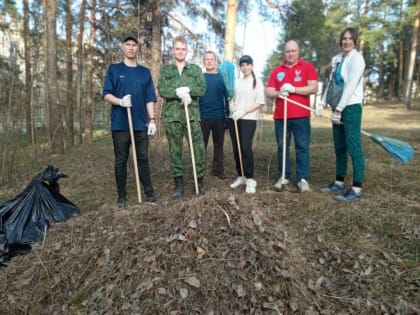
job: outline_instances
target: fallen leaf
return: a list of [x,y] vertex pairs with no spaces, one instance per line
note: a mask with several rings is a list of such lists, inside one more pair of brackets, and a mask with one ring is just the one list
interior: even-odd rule
[[188,297],[188,289],[186,288],[180,288],[179,291],[181,298],[184,299]]
[[185,277],[184,282],[185,282],[190,285],[197,288],[200,288],[201,285],[199,280],[194,276],[186,278]]
[[202,248],[199,246],[197,246],[197,259],[201,259],[206,253],[206,251]]

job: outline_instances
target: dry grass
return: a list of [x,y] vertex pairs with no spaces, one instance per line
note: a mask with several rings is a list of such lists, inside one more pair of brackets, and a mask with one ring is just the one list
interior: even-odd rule
[[[134,203],[136,194],[134,180],[131,176],[129,186],[130,207],[124,211],[115,207],[112,145],[108,134],[100,136],[65,156],[57,156],[17,168],[12,181],[2,189],[1,199],[6,200],[23,189],[32,177],[50,162],[70,177],[60,181],[62,194],[80,207],[82,215],[51,228],[44,244],[35,244],[30,254],[16,258],[0,273],[1,314],[313,314],[415,314],[420,312],[420,198],[418,194],[420,161],[418,155],[407,165],[399,165],[392,161],[384,150],[367,138],[363,142],[366,159],[365,200],[354,204],[336,203],[331,196],[318,193],[319,189],[334,177],[334,162],[330,124],[327,119],[313,119],[311,193],[299,194],[293,185],[283,192],[272,191],[277,171],[276,149],[271,119],[267,116],[257,131],[255,146],[257,194],[248,196],[240,190],[231,191],[228,184],[234,176],[229,140],[226,136],[226,170],[229,180],[224,181],[208,176],[206,180],[210,192],[201,198],[192,198],[193,186],[191,176],[187,177],[185,201],[171,202],[164,208]],[[400,110],[401,105],[365,106],[363,129],[408,141],[418,149],[420,141],[420,112]],[[151,143],[152,168],[155,188],[161,196],[169,199],[172,189],[165,139],[160,138]],[[186,159],[187,173],[192,172]]]

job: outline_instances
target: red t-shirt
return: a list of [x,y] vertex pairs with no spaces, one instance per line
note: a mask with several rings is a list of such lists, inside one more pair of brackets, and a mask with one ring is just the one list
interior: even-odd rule
[[[286,83],[289,83],[296,87],[302,87],[307,85],[307,82],[312,80],[319,81],[315,67],[310,63],[299,58],[298,62],[292,67],[287,67],[284,62],[272,70],[266,87],[274,88],[276,91],[280,91],[281,86]],[[310,117],[311,112],[288,101],[287,108],[287,118],[295,118]],[[274,115],[274,119],[283,119],[283,110],[284,100],[281,98],[276,98]],[[310,96],[291,93],[289,96],[290,99],[300,103],[309,107],[310,105]]]

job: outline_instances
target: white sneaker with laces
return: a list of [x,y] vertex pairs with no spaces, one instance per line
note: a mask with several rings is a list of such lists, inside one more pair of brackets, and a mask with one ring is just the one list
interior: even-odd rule
[[277,182],[276,182],[274,186],[276,188],[274,189],[280,190],[284,187],[281,186],[285,185],[289,185],[290,184],[290,180],[286,179],[284,181],[282,177],[280,177]]
[[298,183],[297,185],[300,192],[305,192],[310,191],[310,188],[308,183],[305,179],[301,179]]
[[246,193],[249,193],[254,194],[256,191],[257,182],[253,179],[247,179],[246,182]]
[[236,188],[242,185],[245,185],[246,183],[246,178],[241,176],[237,178],[230,186],[232,188]]

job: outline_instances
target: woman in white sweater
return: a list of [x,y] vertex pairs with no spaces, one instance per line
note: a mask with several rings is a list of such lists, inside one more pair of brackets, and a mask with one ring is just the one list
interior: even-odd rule
[[[361,199],[363,195],[362,190],[362,184],[364,179],[365,167],[365,162],[361,144],[361,126],[362,112],[363,90],[363,74],[365,67],[365,62],[363,57],[357,50],[358,34],[355,28],[346,28],[340,35],[340,45],[342,52],[332,58],[332,75],[330,80],[334,80],[338,85],[343,87],[343,91],[340,99],[332,114],[334,147],[336,158],[336,176],[335,181],[331,183],[326,187],[321,189],[321,192],[329,192],[340,193],[334,198],[341,202],[357,201]],[[348,154],[351,157],[353,170],[353,181],[350,189],[345,189],[345,178],[347,174],[347,164]],[[323,104],[327,104],[325,92],[322,101]]]
[[[252,143],[256,128],[260,109],[265,104],[264,87],[261,81],[255,77],[253,70],[253,59],[247,55],[243,55],[239,61],[240,69],[243,77],[235,81],[234,94],[234,100],[230,107],[231,116],[233,120],[229,125],[229,129],[231,137],[234,156],[238,178],[231,184],[231,188],[236,188],[242,185],[246,185],[246,193],[255,193],[257,184],[253,177],[254,173],[254,161],[252,147]],[[234,123],[237,123],[243,167],[243,175],[241,167],[240,159]]]

